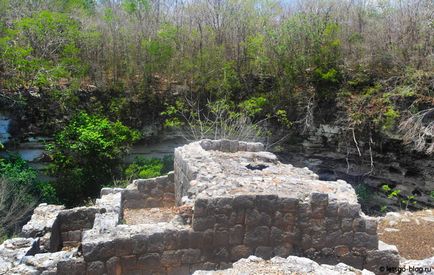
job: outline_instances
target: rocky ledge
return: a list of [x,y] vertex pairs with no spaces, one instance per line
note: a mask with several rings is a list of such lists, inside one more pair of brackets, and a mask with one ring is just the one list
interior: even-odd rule
[[357,204],[357,197],[352,186],[341,180],[333,181],[323,181],[314,173],[306,168],[296,168],[289,164],[284,164],[278,161],[277,156],[269,152],[265,152],[262,144],[225,140],[203,140],[199,142],[194,142],[175,150],[175,161],[179,161],[178,170],[174,174],[180,176],[179,181],[184,184],[182,192],[190,200],[198,198],[234,197],[241,195],[278,195],[282,197],[291,197],[302,201],[307,200],[312,193],[325,193],[329,195],[330,201]]

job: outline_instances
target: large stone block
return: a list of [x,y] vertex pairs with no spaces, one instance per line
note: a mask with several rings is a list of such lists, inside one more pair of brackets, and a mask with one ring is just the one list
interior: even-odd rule
[[377,274],[385,274],[394,273],[394,271],[398,270],[399,264],[399,257],[394,251],[384,250],[380,251],[376,250],[371,250],[373,251],[368,251],[366,259],[363,267]]
[[242,244],[244,237],[244,229],[242,225],[236,225],[232,228],[230,228],[229,233],[229,244],[232,245]]
[[296,212],[298,208],[299,200],[296,198],[284,197],[282,198],[278,198],[277,201],[278,206],[281,212]]
[[248,209],[253,207],[254,205],[255,196],[249,195],[241,195],[239,196],[238,196],[233,199],[233,203],[232,205],[234,209]]
[[180,249],[181,255],[181,262],[184,264],[192,264],[197,263],[201,261],[201,250],[199,249],[182,249],[181,251]]
[[170,250],[168,251],[164,251],[161,256],[161,265],[165,266],[166,267],[171,267],[180,266],[181,264],[181,252],[176,250]]
[[82,260],[84,259],[69,259],[67,260],[58,262],[57,267],[57,274],[60,275],[81,275],[86,274],[86,263]]
[[229,236],[228,231],[215,231],[214,233],[213,246],[216,247],[226,247],[228,244],[229,240]]
[[230,252],[231,256],[231,260],[235,261],[242,258],[246,258],[251,255],[253,254],[253,249],[250,247],[246,245],[239,245],[232,247],[232,248]]
[[101,260],[106,260],[116,255],[116,250],[115,245],[113,241],[102,241],[100,242],[83,242],[82,245],[82,250],[83,256],[86,262],[89,262]]
[[255,250],[255,255],[263,259],[270,259],[272,257],[273,253],[273,247],[267,246],[258,246]]
[[87,264],[87,271],[86,275],[98,275],[106,273],[106,270],[105,265],[103,262],[99,261],[94,261],[96,262],[91,262]]
[[107,259],[106,265],[107,275],[121,275],[122,273],[122,269],[120,259],[117,257],[113,257],[108,260]]
[[138,257],[137,263],[145,270],[149,271],[162,270],[161,262],[161,258],[159,254],[157,253],[149,253],[142,256]]
[[244,242],[247,245],[254,247],[261,246],[261,245],[266,246],[269,244],[269,239],[270,229],[266,226],[259,226],[249,231],[247,231],[245,235]]

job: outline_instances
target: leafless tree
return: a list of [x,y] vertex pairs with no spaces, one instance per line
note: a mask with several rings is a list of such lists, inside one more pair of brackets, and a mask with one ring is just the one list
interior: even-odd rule
[[29,188],[21,187],[18,188],[12,184],[5,178],[1,176],[0,181],[0,224],[1,226],[0,235],[13,232],[17,232],[21,223],[27,218],[28,218],[31,212],[34,208],[37,202],[35,198],[29,195]]
[[430,108],[411,115],[400,123],[399,128],[403,135],[403,139],[406,144],[412,144],[414,149],[420,152],[424,152],[429,155],[434,153],[434,108]]

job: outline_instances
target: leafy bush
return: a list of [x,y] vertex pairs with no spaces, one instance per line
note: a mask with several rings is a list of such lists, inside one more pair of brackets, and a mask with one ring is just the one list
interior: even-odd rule
[[57,197],[57,193],[55,188],[52,182],[42,182],[42,181],[36,183],[36,187],[38,191],[38,193],[40,197],[40,202],[42,202],[50,204],[60,204],[59,198]]
[[30,186],[36,181],[37,175],[35,170],[30,168],[25,160],[24,160],[17,155],[10,155],[6,158],[0,160],[0,174],[10,182],[17,186],[26,186],[24,185]]
[[111,182],[116,175],[120,174],[120,167],[121,159],[127,152],[131,144],[139,138],[139,133],[126,127],[120,122],[110,122],[108,119],[96,116],[92,116],[82,112],[75,116],[65,128],[55,136],[54,142],[47,147],[54,162],[50,165],[50,171],[53,176],[57,177],[55,187],[61,201],[68,206],[72,206],[78,204],[83,203],[86,199],[94,197],[98,194],[102,185]]
[[0,159],[0,175],[8,182],[14,186],[18,188],[22,188],[26,189],[28,193],[27,197],[36,198],[38,202],[42,202],[51,204],[55,204],[59,203],[56,192],[54,188],[53,183],[49,182],[44,182],[38,181],[37,176],[37,172],[33,168],[29,167],[28,163],[24,160],[18,155],[13,155],[13,154],[4,159]]
[[125,171],[125,175],[128,179],[132,179],[139,178],[143,179],[155,177],[165,174],[173,169],[173,156],[166,156],[162,159],[154,158],[148,158],[140,157],[136,158],[134,162],[127,167]]
[[66,14],[44,10],[35,13],[30,17],[25,17],[16,21],[12,28],[6,30],[4,36],[0,38],[0,49],[3,49],[0,54],[4,62],[4,67],[11,72],[9,80],[5,82],[7,87],[13,88],[16,86],[31,86],[46,87],[63,78],[82,75],[85,71],[85,67],[78,57],[79,53],[78,44],[80,34],[78,21],[72,19]]
[[361,203],[367,203],[372,197],[372,192],[367,185],[363,184],[358,184],[355,189],[356,194],[358,198]]

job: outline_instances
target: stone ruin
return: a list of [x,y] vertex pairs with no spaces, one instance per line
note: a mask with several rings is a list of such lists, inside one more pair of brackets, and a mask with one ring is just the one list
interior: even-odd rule
[[395,250],[378,250],[377,221],[361,212],[354,189],[344,181],[320,181],[318,176],[306,168],[296,168],[291,165],[280,163],[275,155],[264,151],[263,144],[223,140],[202,140],[175,149],[174,172],[157,178],[136,180],[126,188],[103,188],[94,206],[65,209],[61,206],[41,204],[36,208],[30,221],[23,227],[22,237],[5,241],[0,247],[0,274],[190,274],[198,270],[216,270],[229,268],[238,260],[254,256],[280,263],[300,257],[296,262],[305,263],[310,259],[324,265],[336,265],[369,270],[379,274],[379,266],[399,267],[399,256]]

